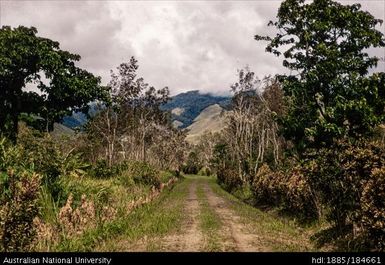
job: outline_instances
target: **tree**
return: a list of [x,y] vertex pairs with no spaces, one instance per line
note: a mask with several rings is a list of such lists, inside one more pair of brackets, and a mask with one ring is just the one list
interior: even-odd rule
[[153,143],[149,149],[149,162],[154,165],[161,169],[165,170],[169,170],[180,171],[184,161],[186,157],[186,151],[190,148],[185,140],[187,131],[174,128],[171,123],[164,126],[160,127],[158,131],[154,136]]
[[111,106],[104,107],[99,105],[99,112],[95,116],[90,119],[86,125],[87,136],[88,140],[92,143],[90,148],[93,152],[100,145],[104,147],[104,151],[108,166],[111,167],[112,166],[116,156],[116,146],[118,143],[118,128],[119,122],[117,113],[113,110]]
[[273,38],[256,35],[256,40],[270,41],[265,50],[279,56],[283,53],[284,57],[283,65],[291,70],[293,74],[280,76],[285,94],[290,104],[287,116],[282,120],[284,127],[284,134],[286,138],[293,141],[299,153],[308,147],[320,147],[329,145],[337,138],[345,137],[356,138],[370,134],[373,127],[384,120],[385,94],[385,73],[376,73],[369,75],[369,69],[377,66],[378,58],[367,53],[367,49],[373,47],[385,47],[384,35],[374,27],[383,22],[373,17],[370,13],[362,11],[359,4],[343,5],[331,0],[315,0],[305,5],[305,0],[286,0],[280,6],[277,17],[278,21],[274,22],[270,21],[269,25],[275,26],[280,32]]
[[117,153],[122,154],[122,159],[139,160],[146,162],[147,150],[150,146],[157,133],[162,133],[170,124],[167,114],[160,109],[160,106],[166,102],[169,98],[169,91],[167,87],[158,90],[144,82],[143,78],[137,78],[138,61],[132,56],[130,61],[125,63],[120,64],[117,68],[117,72],[111,71],[111,80],[108,86],[111,93],[111,102],[106,102],[102,111],[90,120],[87,126],[87,131],[90,135],[89,140],[94,141],[99,138],[105,152],[105,156],[110,167],[117,161]]
[[[253,72],[247,68],[239,71],[239,80],[231,87],[234,94],[232,101],[232,108],[227,115],[227,125],[223,132],[225,137],[226,142],[230,150],[231,160],[237,163],[238,174],[242,183],[250,182],[256,173],[259,166],[264,162],[278,163],[280,150],[280,142],[278,136],[278,130],[277,117],[281,116],[284,111],[283,106],[281,89],[279,83],[273,78],[267,77],[262,80],[258,79]],[[269,157],[270,161],[266,161]]]
[[[60,49],[58,42],[37,36],[37,29],[33,27],[29,28],[22,26],[13,29],[8,26],[3,26],[0,30],[0,83],[1,87],[0,94],[0,131],[15,141],[18,133],[18,121],[22,113],[37,115],[44,119],[47,131],[52,130],[54,121],[60,121],[64,116],[76,111],[88,112],[88,102],[99,99],[104,99],[107,95],[105,87],[100,86],[100,78],[94,76],[90,73],[75,66],[75,62],[80,60],[80,56]],[[31,82],[35,82],[40,93],[24,91],[25,85]],[[42,75],[49,81],[43,82]]]
[[119,65],[117,74],[111,71],[112,78],[110,84],[111,89],[116,111],[119,113],[120,118],[123,122],[120,127],[120,133],[123,135],[131,134],[135,132],[140,135],[141,151],[142,161],[146,162],[146,152],[148,145],[152,139],[151,131],[157,131],[157,126],[165,125],[168,121],[167,116],[160,108],[160,106],[169,100],[169,91],[168,86],[158,90],[144,82],[143,78],[137,78],[136,72],[138,68],[137,60],[132,56],[129,63],[123,63]]

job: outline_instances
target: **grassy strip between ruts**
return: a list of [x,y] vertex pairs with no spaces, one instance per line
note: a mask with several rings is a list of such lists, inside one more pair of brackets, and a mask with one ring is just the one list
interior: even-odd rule
[[152,202],[137,209],[130,213],[116,219],[111,222],[90,230],[78,237],[64,240],[57,246],[56,251],[127,251],[136,250],[130,248],[140,239],[150,237],[163,236],[171,231],[180,227],[183,213],[183,203],[188,193],[188,181],[184,180],[180,180],[170,189],[164,190],[160,196]]
[[307,227],[298,226],[295,220],[288,217],[282,217],[270,212],[266,212],[245,203],[241,201],[231,194],[222,189],[216,182],[216,178],[210,177],[208,181],[213,191],[230,202],[230,207],[240,216],[243,223],[251,228],[254,233],[259,235],[261,244],[265,245],[264,247],[273,251],[317,251],[309,239],[311,235],[319,229],[319,225],[315,224]]
[[209,206],[207,198],[201,184],[198,185],[196,192],[200,207],[200,212],[199,216],[200,226],[204,236],[204,244],[202,247],[201,251],[221,251],[220,237],[218,232],[222,225],[221,221],[219,217],[213,209]]

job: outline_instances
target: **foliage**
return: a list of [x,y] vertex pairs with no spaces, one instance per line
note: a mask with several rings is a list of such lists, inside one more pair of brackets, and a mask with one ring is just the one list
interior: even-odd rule
[[233,162],[230,157],[229,150],[229,148],[227,144],[223,142],[219,142],[215,144],[213,151],[213,157],[211,161],[211,162],[213,166],[217,172],[225,169],[226,168],[230,168],[234,166]]
[[33,219],[38,215],[38,204],[37,202],[39,194],[41,176],[34,172],[33,164],[24,165],[19,162],[22,153],[20,147],[16,147],[10,146],[3,138],[0,143],[0,186],[1,190],[0,199],[0,250],[5,251],[25,251],[30,249],[35,232],[33,225]]
[[[8,26],[3,26],[0,30],[0,52],[2,56],[0,60],[0,82],[1,86],[0,99],[1,103],[0,116],[0,130],[15,141],[18,131],[19,116],[24,113],[37,115],[44,119],[45,129],[51,131],[53,127],[53,123],[60,120],[74,111],[87,111],[89,101],[107,98],[106,90],[99,85],[101,79],[82,69],[75,66],[75,62],[81,59],[79,55],[60,50],[58,42],[37,36],[37,29],[33,27],[29,28],[22,26],[13,29]],[[41,93],[22,91],[25,84],[32,81],[38,83],[37,87]],[[49,85],[42,81],[41,73],[48,79]]]
[[186,159],[186,150],[188,147],[186,140],[185,142],[186,135],[186,131],[182,131],[168,126],[159,130],[159,132],[153,135],[153,140],[154,144],[149,147],[149,161],[153,165],[160,169],[174,170],[177,171],[181,170],[182,165]]
[[102,160],[98,160],[93,166],[91,172],[90,170],[90,175],[96,178],[109,178],[114,176],[117,172],[116,167],[109,167],[106,160],[100,159]]
[[304,169],[300,166],[296,166],[288,172],[278,172],[278,174],[287,174],[288,177],[284,183],[284,208],[288,210],[298,216],[304,220],[313,220],[318,219],[322,217],[322,205],[321,205],[318,192],[314,190],[308,178],[304,173]]
[[304,220],[313,220],[320,217],[320,207],[318,199],[307,179],[304,175],[302,168],[298,166],[287,172],[279,170],[272,171],[267,164],[263,164],[259,169],[252,183],[252,190],[257,204],[280,207]]
[[199,170],[198,175],[210,176],[212,173],[209,167],[203,167]]
[[159,187],[160,185],[159,172],[147,163],[139,161],[134,161],[129,164],[129,169],[128,167],[129,176],[130,174],[135,182],[135,183],[139,183]]
[[34,165],[34,170],[43,176],[42,182],[46,184],[55,199],[58,198],[61,188],[59,183],[59,179],[63,172],[63,157],[59,149],[53,140],[49,135],[43,135],[33,130],[31,130],[23,126],[18,139],[21,147],[22,145],[23,158],[26,162]]
[[385,210],[382,195],[384,189],[383,174],[383,168],[385,165],[385,150],[379,146],[377,142],[369,142],[364,140],[352,142],[342,140],[337,142],[330,148],[319,149],[317,153],[308,153],[308,158],[305,164],[306,168],[306,174],[313,189],[317,190],[321,197],[322,203],[328,206],[329,211],[327,216],[334,226],[342,231],[349,227],[348,232],[353,236],[355,241],[359,238],[369,244],[371,248],[384,249],[382,244],[384,233],[383,227],[385,222],[384,216],[381,213]]
[[198,154],[196,152],[192,151],[188,155],[186,163],[182,166],[182,171],[186,174],[197,174],[201,168],[201,166],[199,162]]
[[65,202],[65,197],[69,195],[65,193],[61,180],[66,177],[83,178],[87,173],[87,171],[90,166],[82,160],[82,154],[74,152],[73,148],[65,153],[64,152],[56,140],[48,134],[39,132],[21,125],[20,133],[18,139],[21,152],[21,157],[18,162],[19,163],[34,164],[34,171],[38,173],[42,176],[42,182],[50,192],[55,202],[59,202],[60,205]]
[[[115,164],[125,160],[141,160],[145,162],[154,162],[162,165],[167,163],[167,159],[171,157],[171,163],[179,163],[169,150],[176,144],[183,142],[181,138],[182,134],[178,133],[173,129],[169,118],[169,114],[161,109],[161,106],[169,100],[169,91],[167,87],[160,89],[156,89],[144,82],[143,78],[137,76],[137,71],[139,67],[137,60],[132,56],[129,62],[121,63],[117,68],[117,72],[111,71],[111,80],[108,86],[111,91],[111,101],[102,104],[100,112],[87,122],[86,129],[88,142],[94,153],[93,157],[95,161],[99,159],[107,159],[108,166],[111,167]],[[170,139],[170,145],[162,146],[157,147],[156,141],[160,138],[161,143]],[[162,157],[159,159],[155,158],[158,154]],[[151,157],[147,157],[150,153]]]
[[231,161],[232,167],[237,168],[241,180],[245,185],[251,182],[258,169],[262,164],[267,162],[272,166],[277,166],[282,155],[282,142],[278,134],[279,128],[277,119],[285,114],[285,106],[283,98],[283,94],[279,84],[275,78],[267,77],[260,81],[255,74],[247,67],[239,71],[239,80],[231,87],[234,94],[232,101],[232,107],[226,117],[226,126],[223,132],[223,138],[222,142],[227,146],[226,159]]
[[385,167],[380,168],[376,168],[372,170],[370,179],[364,183],[362,194],[360,201],[361,209],[355,218],[357,223],[361,225],[359,232],[364,242],[370,250],[385,251],[385,200],[384,202],[385,194]]
[[229,168],[223,168],[225,169],[218,170],[217,173],[217,177],[218,183],[222,185],[224,189],[231,192],[232,191],[239,189],[243,184],[240,178],[239,177],[239,172],[233,169]]
[[283,118],[284,134],[288,140],[293,140],[300,154],[306,147],[322,147],[332,143],[334,139],[346,136],[353,137],[360,137],[370,134],[374,126],[383,121],[384,117],[385,73],[377,73],[368,76],[368,69],[376,67],[379,58],[373,56],[369,56],[366,50],[371,47],[385,47],[384,35],[375,27],[383,21],[373,17],[370,13],[360,10],[360,4],[346,5],[330,0],[317,0],[307,3],[303,0],[286,0],[281,5],[278,12],[278,21],[269,23],[277,28],[280,32],[273,38],[256,36],[256,40],[269,40],[266,51],[279,55],[283,52],[285,58],[283,65],[296,73],[286,76],[281,76],[283,88],[290,104],[287,116]]
[[285,177],[281,172],[273,172],[267,164],[263,164],[259,169],[252,183],[252,190],[254,194],[255,199],[258,204],[267,204],[273,206],[280,206],[283,200],[284,193]]

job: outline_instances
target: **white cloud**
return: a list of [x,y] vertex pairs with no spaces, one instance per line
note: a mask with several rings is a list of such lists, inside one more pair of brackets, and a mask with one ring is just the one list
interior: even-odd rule
[[[102,1],[7,1],[1,3],[0,24],[13,25],[37,26],[40,35],[59,41],[62,48],[82,55],[81,66],[102,77],[104,84],[109,81],[109,71],[124,61],[128,61],[131,56],[135,56],[139,61],[139,73],[148,83],[157,87],[169,86],[173,94],[188,90],[198,89],[218,93],[228,93],[230,84],[236,81],[236,71],[247,64],[261,76],[282,72],[281,59],[265,52],[265,43],[254,41],[254,34],[273,34],[273,29],[267,26],[268,21],[275,18],[280,1]],[[364,8],[380,18],[384,18],[384,1],[361,1]],[[382,50],[375,53],[381,54]],[[346,3],[351,1],[340,1]]]

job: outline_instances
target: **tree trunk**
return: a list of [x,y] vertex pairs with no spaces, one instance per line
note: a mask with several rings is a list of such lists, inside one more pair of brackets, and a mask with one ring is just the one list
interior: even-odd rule
[[142,138],[142,161],[145,162],[146,162],[146,153],[145,138],[145,131],[143,131]]

